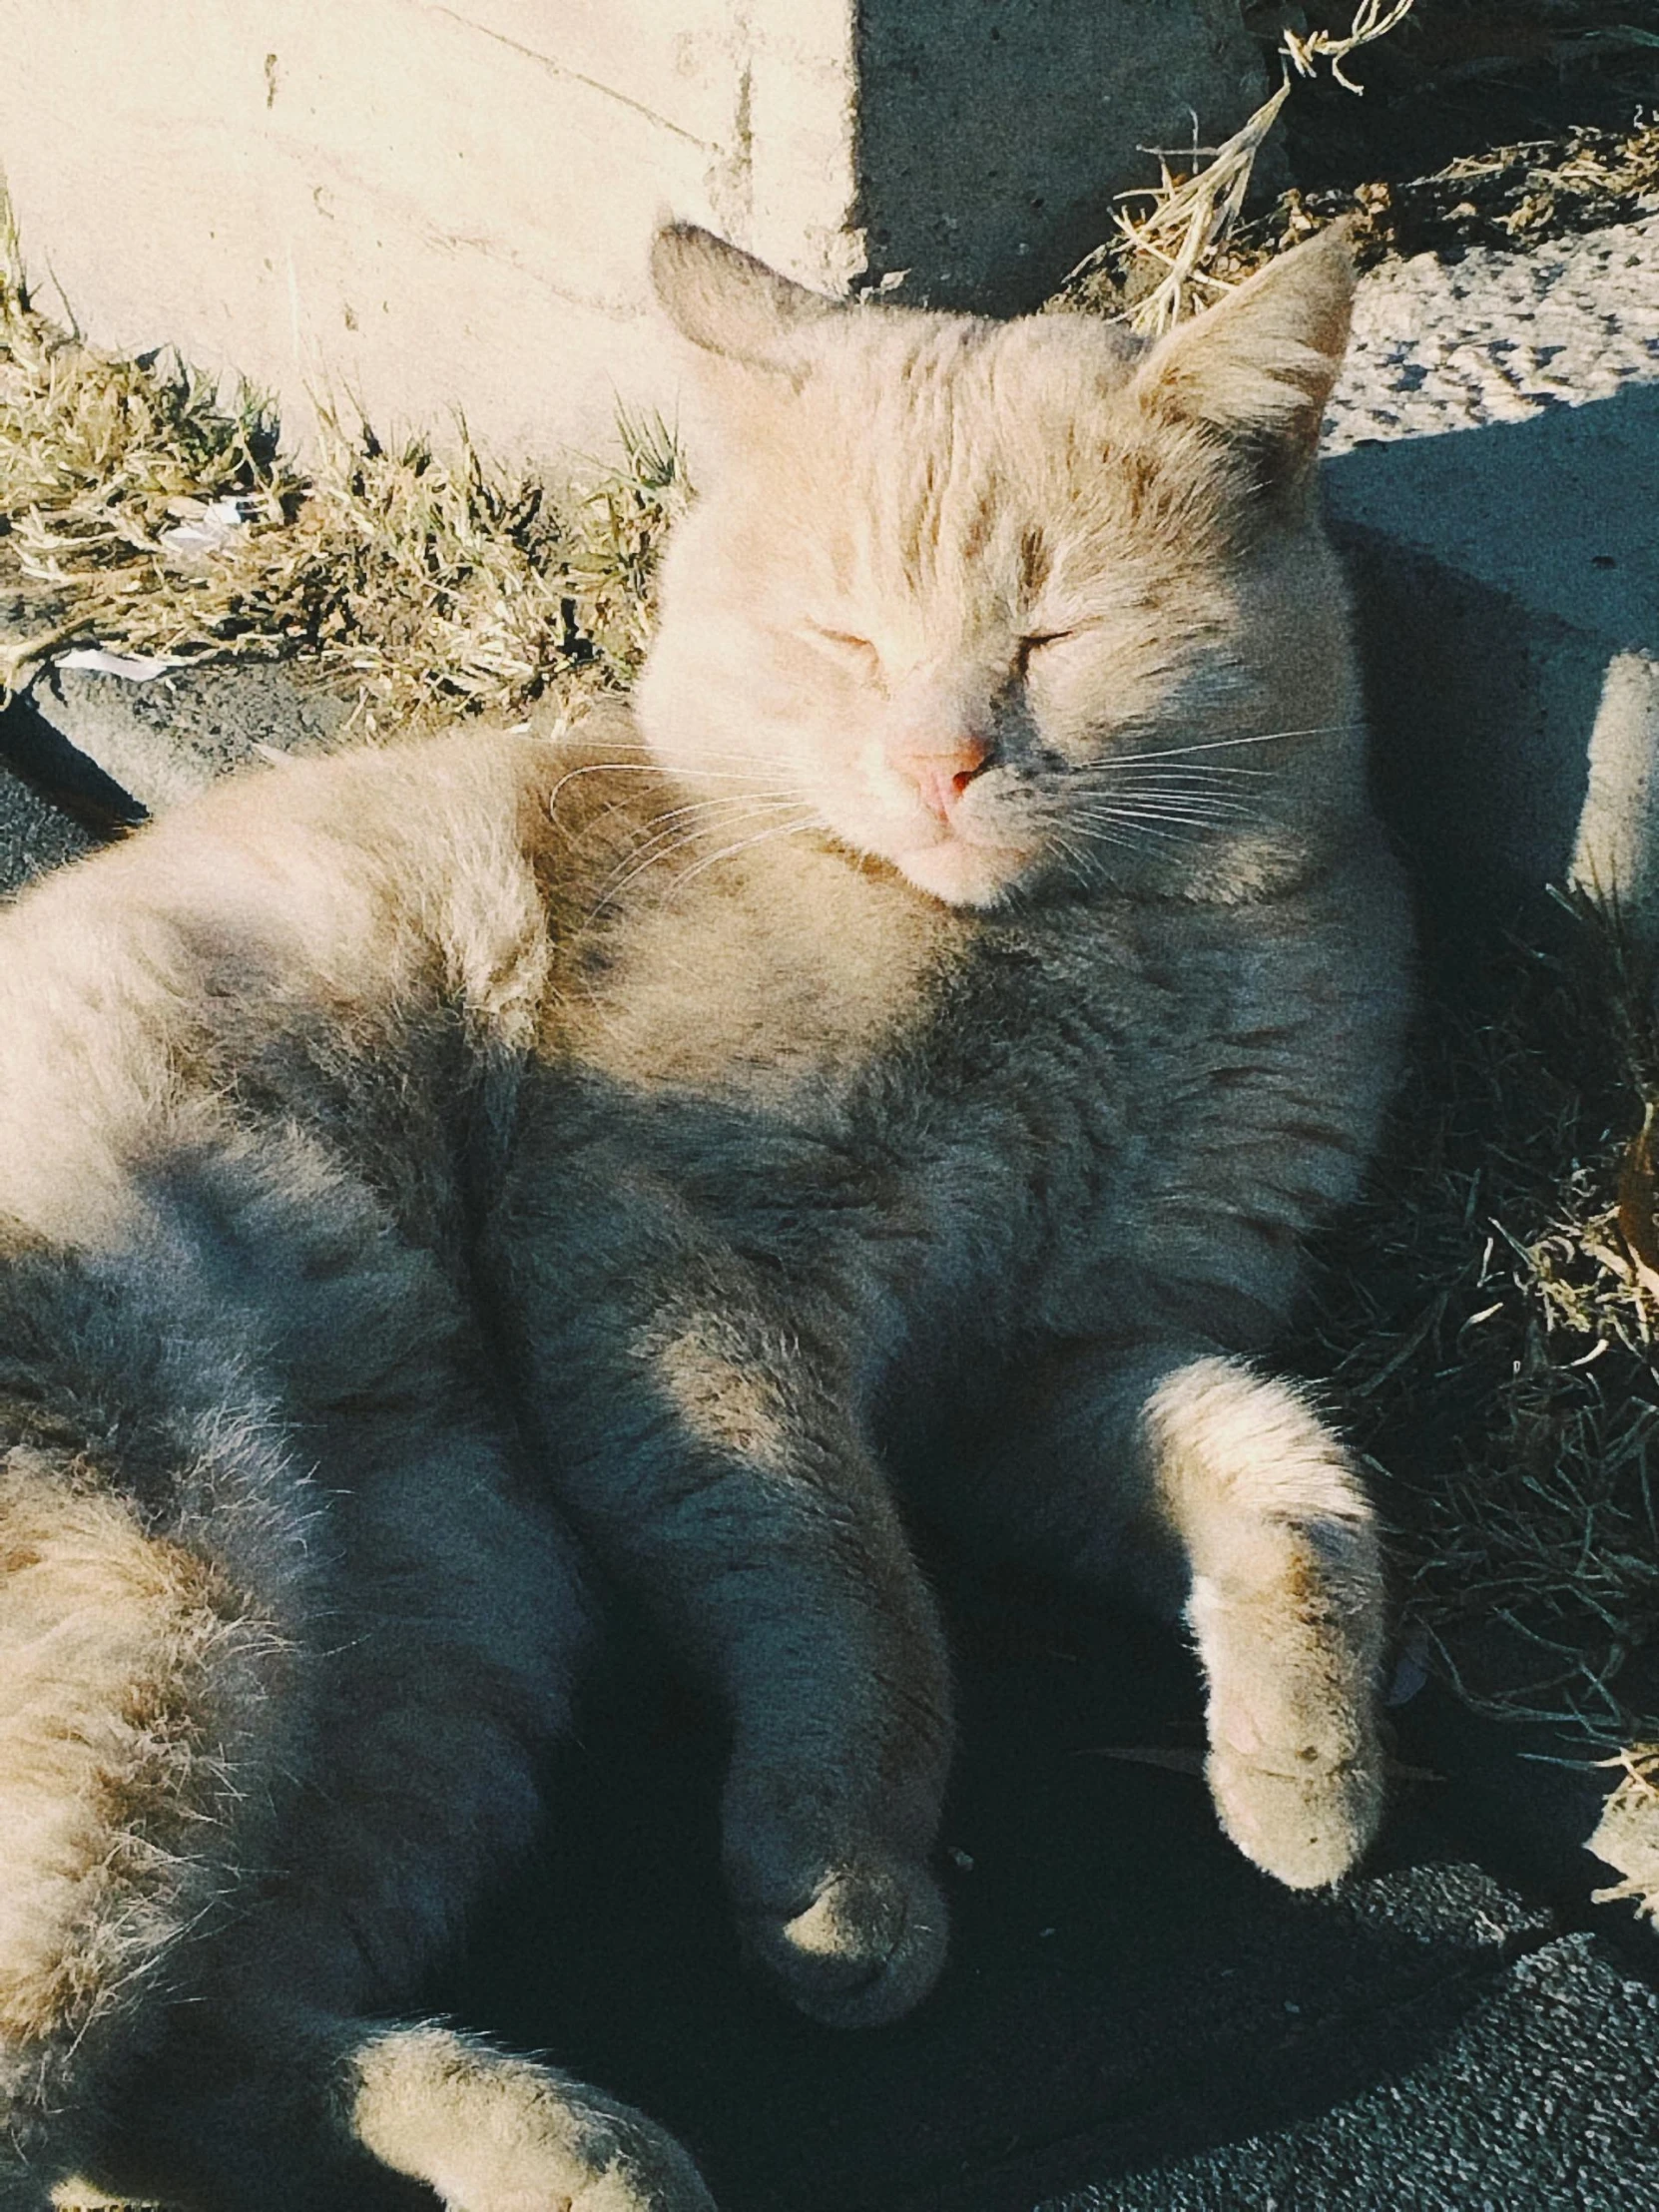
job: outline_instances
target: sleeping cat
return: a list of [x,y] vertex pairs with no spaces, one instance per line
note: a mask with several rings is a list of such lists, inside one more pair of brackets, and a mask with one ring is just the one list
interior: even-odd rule
[[586,1617],[579,1545],[635,1591],[722,1699],[731,1727],[722,1848],[741,1939],[797,2006],[831,2024],[889,2020],[923,1996],[944,1958],[946,1916],[928,1867],[952,1743],[946,1645],[895,1503],[906,1486],[989,1541],[1185,1610],[1209,1680],[1210,1780],[1221,1822],[1252,1860],[1295,1886],[1333,1882],[1367,1845],[1381,1804],[1373,1702],[1382,1607],[1372,1518],[1349,1456],[1306,1399],[1257,1364],[1295,1295],[1303,1231],[1355,1188],[1388,1085],[1404,1004],[1401,894],[1364,801],[1360,711],[1341,585],[1314,511],[1314,442],[1345,337],[1351,277],[1341,240],[1316,240],[1150,349],[1082,318],[987,321],[830,303],[694,228],[671,227],[656,245],[658,291],[702,362],[714,428],[707,488],[667,558],[660,634],[637,698],[565,735],[483,730],[258,773],[35,889],[0,921],[0,2205],[35,2208],[64,2173],[202,2208],[445,2202],[466,2212],[691,2212],[709,2199],[681,2149],[603,2094],[447,2027],[393,2016],[535,1820],[538,1759],[563,1722]]

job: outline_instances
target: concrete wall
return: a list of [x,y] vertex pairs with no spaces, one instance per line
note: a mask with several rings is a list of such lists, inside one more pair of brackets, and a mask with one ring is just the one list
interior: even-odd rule
[[171,342],[208,368],[241,370],[279,395],[289,425],[302,429],[309,392],[357,396],[379,426],[439,426],[456,407],[495,450],[512,454],[605,444],[617,401],[673,405],[674,368],[644,293],[643,248],[655,220],[670,212],[707,222],[810,281],[840,286],[908,269],[903,296],[1006,307],[1031,304],[1108,226],[1112,192],[1151,173],[1138,145],[1187,141],[1195,108],[1207,133],[1232,128],[1262,92],[1263,68],[1230,0],[0,0],[0,153],[35,277],[55,280],[90,337],[134,350]]
[[877,271],[908,270],[931,303],[994,312],[1024,311],[1046,296],[1083,256],[1110,234],[1117,191],[1156,180],[1158,167],[1143,149],[1191,147],[1196,125],[1212,145],[1267,96],[1262,52],[1242,36],[1239,0],[866,0],[858,10],[860,205],[870,263]]

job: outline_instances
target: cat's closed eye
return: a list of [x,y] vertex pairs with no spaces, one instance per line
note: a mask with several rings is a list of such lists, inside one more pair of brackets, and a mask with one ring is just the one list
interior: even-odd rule
[[803,625],[803,633],[809,641],[830,653],[853,674],[872,680],[879,680],[883,672],[881,656],[873,642],[857,634],[809,621]]
[[1015,660],[1015,673],[1021,680],[1025,678],[1034,655],[1047,648],[1061,644],[1077,637],[1081,633],[1075,628],[1036,632],[1023,636],[1016,641]]

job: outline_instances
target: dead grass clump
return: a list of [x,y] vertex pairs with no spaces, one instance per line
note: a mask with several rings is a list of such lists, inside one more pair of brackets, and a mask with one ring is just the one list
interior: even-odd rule
[[316,467],[303,472],[281,453],[273,409],[246,385],[224,399],[187,365],[165,355],[132,360],[94,348],[35,307],[0,200],[0,587],[10,583],[25,616],[0,656],[0,688],[15,684],[31,664],[75,642],[187,662],[295,656],[322,680],[362,698],[371,721],[477,708],[511,712],[547,692],[571,698],[628,682],[644,653],[657,548],[685,490],[676,443],[660,425],[623,422],[621,460],[583,490],[559,496],[537,475],[491,467],[458,424],[451,452],[416,438],[392,446],[325,413]]
[[1191,172],[1173,171],[1170,152],[1157,150],[1162,174],[1160,186],[1130,197],[1148,204],[1137,214],[1121,208],[1116,215],[1117,237],[1096,250],[1068,276],[1056,303],[1103,307],[1102,292],[1110,286],[1113,311],[1122,311],[1141,334],[1158,334],[1231,288],[1214,266],[1242,211],[1258,158],[1292,89],[1290,77],[1225,143],[1214,149],[1194,149]]
[[[1402,102],[1445,100],[1447,89],[1525,64],[1563,74],[1597,57],[1626,53],[1651,74],[1659,65],[1659,33],[1605,18],[1604,0],[1532,0],[1514,11],[1430,5],[1414,16],[1411,0],[1361,0],[1344,29],[1337,0],[1299,9],[1259,0],[1249,18],[1288,68],[1278,91],[1221,147],[1158,151],[1161,181],[1126,197],[1113,234],[1073,270],[1049,305],[1126,317],[1142,333],[1153,333],[1208,303],[1281,253],[1334,222],[1347,221],[1361,268],[1426,251],[1521,247],[1634,217],[1659,195],[1659,121],[1631,95],[1617,128],[1575,121],[1552,136],[1490,146],[1413,175],[1392,167],[1386,132],[1366,142],[1379,166],[1351,185],[1288,190],[1263,214],[1244,214],[1255,169],[1298,79],[1315,79],[1313,114],[1357,106],[1330,98],[1333,85],[1361,94],[1346,65],[1362,49],[1378,49],[1386,113],[1398,118]],[[1293,129],[1310,113],[1299,101],[1288,119]]]
[[[1288,190],[1265,212],[1218,229],[1185,279],[1206,297],[1216,297],[1279,255],[1337,222],[1347,222],[1357,263],[1362,270],[1420,253],[1485,248],[1513,250],[1638,217],[1659,197],[1659,120],[1639,119],[1625,131],[1576,126],[1557,139],[1511,146],[1454,161],[1432,175],[1402,182],[1371,181],[1349,190]],[[1144,261],[1120,239],[1104,244],[1076,269],[1050,305],[1109,314],[1130,312],[1153,280]]]
[[1622,1769],[1621,1778],[1608,1801],[1588,1849],[1622,1874],[1619,1883],[1594,1893],[1595,1903],[1630,1902],[1659,1929],[1659,1742],[1629,1750],[1611,1763]]
[[[1258,159],[1291,92],[1295,76],[1313,78],[1325,63],[1337,84],[1358,96],[1364,89],[1345,73],[1345,63],[1358,51],[1387,36],[1408,18],[1416,0],[1359,0],[1347,31],[1282,25],[1279,55],[1289,66],[1277,91],[1219,148],[1194,147],[1189,158],[1155,148],[1162,172],[1160,184],[1128,195],[1115,216],[1116,235],[1071,272],[1053,304],[1086,306],[1125,314],[1138,332],[1156,335],[1211,301],[1238,279],[1217,266],[1243,211]],[[1191,169],[1173,170],[1171,161],[1190,158]]]
[[1550,951],[1511,946],[1493,961],[1475,1000],[1459,988],[1429,1008],[1410,1078],[1365,1204],[1327,1246],[1306,1365],[1329,1380],[1350,1432],[1373,1461],[1399,1562],[1404,1621],[1466,1701],[1493,1712],[1555,1723],[1594,1756],[1659,1738],[1659,1387],[1654,1352],[1658,1309],[1637,1248],[1654,1232],[1655,1191],[1642,1132],[1659,1080],[1649,967],[1594,907],[1574,902]]

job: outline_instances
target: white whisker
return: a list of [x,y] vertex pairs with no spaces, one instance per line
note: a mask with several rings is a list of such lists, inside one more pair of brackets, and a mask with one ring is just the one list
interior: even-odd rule
[[[694,788],[700,783],[718,781],[737,783],[754,788],[756,775],[739,770],[698,770],[690,773],[655,762],[607,761],[583,764],[567,771],[558,779],[548,797],[547,808],[550,816],[555,809],[560,795],[567,784],[582,777],[597,774],[654,774]],[[753,768],[788,764],[765,763],[757,761]],[[735,754],[730,758],[744,758]]]
[[1076,817],[1087,820],[1132,825],[1165,823],[1199,829],[1218,827],[1212,817],[1176,809],[1150,809],[1117,808],[1103,811],[1079,809],[1072,811]]
[[730,794],[688,803],[651,818],[645,826],[648,830],[654,830],[662,824],[692,816],[754,805],[799,805],[799,794],[761,791],[754,794]]
[[1363,725],[1357,722],[1311,726],[1301,729],[1289,729],[1238,737],[1198,742],[1192,745],[1125,756],[1137,762],[1148,762],[1186,758],[1191,755],[1361,729]]
[[1204,788],[1242,779],[1258,781],[1270,781],[1275,771],[1239,764],[1212,764],[1200,763],[1184,766],[1128,758],[1120,761],[1103,761],[1073,773],[1085,777],[1099,777],[1111,783],[1140,781],[1148,778]]
[[[1057,841],[1064,852],[1077,868],[1084,882],[1104,880],[1106,876],[1105,866],[1098,856],[1089,852],[1087,848],[1088,832],[1084,831],[1078,837],[1061,835]],[[1101,842],[1109,841],[1102,837]]]
[[1075,834],[1087,843],[1108,845],[1137,854],[1142,848],[1139,838],[1121,834],[1093,826],[1077,826]]
[[[1126,825],[1127,833],[1119,834],[1117,841],[1132,849],[1141,849],[1147,839],[1173,846],[1183,846],[1189,841],[1176,830],[1149,824]],[[1087,832],[1101,838],[1109,834],[1101,826],[1093,825]]]
[[798,833],[804,830],[824,827],[822,816],[814,812],[793,823],[778,825],[712,854],[678,876],[674,886],[677,890],[714,865],[771,838]]
[[1125,790],[1120,802],[1110,791],[1090,791],[1084,795],[1084,803],[1099,806],[1125,805],[1154,812],[1184,814],[1192,819],[1208,821],[1254,821],[1260,819],[1258,810],[1240,804],[1233,800],[1180,790],[1172,791],[1144,787]]
[[742,818],[762,808],[799,804],[795,799],[764,798],[754,799],[747,795],[732,795],[684,805],[653,818],[645,827],[647,834],[622,855],[604,889],[608,892],[610,881],[627,872],[636,863],[653,855],[655,847],[674,842],[688,833],[694,835],[715,827],[721,816]]
[[[584,921],[585,927],[658,863],[698,844],[717,824],[710,820],[682,826],[678,832],[658,833],[627,853],[604,885]],[[721,827],[729,828],[741,821],[799,806],[799,799],[793,798],[750,800],[739,798],[703,803],[707,806],[736,810]]]

